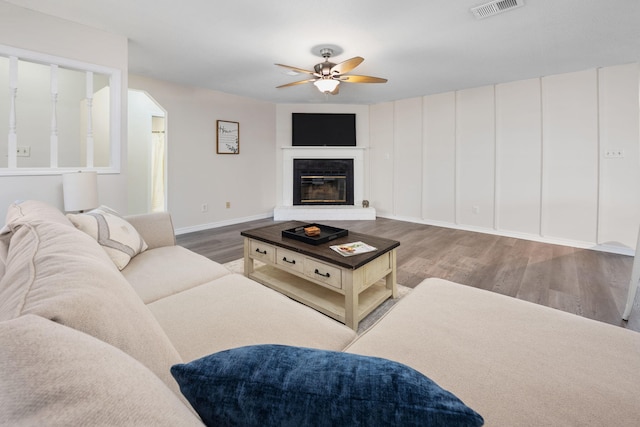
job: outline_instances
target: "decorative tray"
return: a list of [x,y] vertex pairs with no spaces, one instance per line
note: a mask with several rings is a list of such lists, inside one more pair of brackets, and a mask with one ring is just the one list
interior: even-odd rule
[[[289,229],[282,231],[282,237],[298,240],[313,245],[319,245],[330,241],[340,237],[347,236],[349,230],[324,225],[315,223],[312,223]],[[318,227],[320,230],[320,234],[315,236],[307,236],[303,229],[312,226]]]

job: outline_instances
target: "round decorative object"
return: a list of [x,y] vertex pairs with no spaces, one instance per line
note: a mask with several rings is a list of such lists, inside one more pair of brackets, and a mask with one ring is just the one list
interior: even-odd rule
[[368,208],[369,206],[369,201],[367,200],[363,200],[362,203],[363,208]]

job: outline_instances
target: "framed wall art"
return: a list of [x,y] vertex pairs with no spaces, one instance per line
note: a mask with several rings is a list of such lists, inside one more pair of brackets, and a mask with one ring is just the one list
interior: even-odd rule
[[216,148],[218,154],[239,154],[239,123],[230,121],[221,120],[217,120],[217,131]]

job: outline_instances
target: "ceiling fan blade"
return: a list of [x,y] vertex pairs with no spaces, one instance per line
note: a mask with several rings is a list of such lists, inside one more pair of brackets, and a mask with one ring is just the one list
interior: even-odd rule
[[286,68],[290,69],[299,73],[315,75],[316,74],[315,71],[306,70],[299,68],[282,64],[275,64],[275,65]]
[[331,74],[343,74],[348,72],[352,70],[365,60],[361,57],[356,57],[349,59],[338,64],[337,64],[331,68]]
[[386,83],[387,79],[375,77],[368,76],[352,75],[339,76],[339,80],[352,83]]
[[333,91],[329,92],[331,95],[335,95],[339,94],[339,89],[340,85],[337,85]]
[[308,80],[304,80],[290,83],[278,86],[275,88],[281,88],[288,87],[301,84],[314,82],[318,79],[306,79]]

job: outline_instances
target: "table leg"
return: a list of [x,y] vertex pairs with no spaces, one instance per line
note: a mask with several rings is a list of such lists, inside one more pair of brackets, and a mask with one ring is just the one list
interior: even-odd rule
[[254,262],[253,258],[250,257],[250,239],[246,238],[244,240],[244,274],[247,278],[254,270]]
[[386,276],[386,288],[391,290],[392,295],[391,296],[393,299],[397,298],[397,285],[396,262],[396,251],[394,248],[390,253],[391,268],[391,272]]
[[359,284],[354,282],[354,276],[351,271],[343,276],[345,288],[345,324],[353,330],[357,330],[359,321],[358,316],[359,294],[358,296]]

